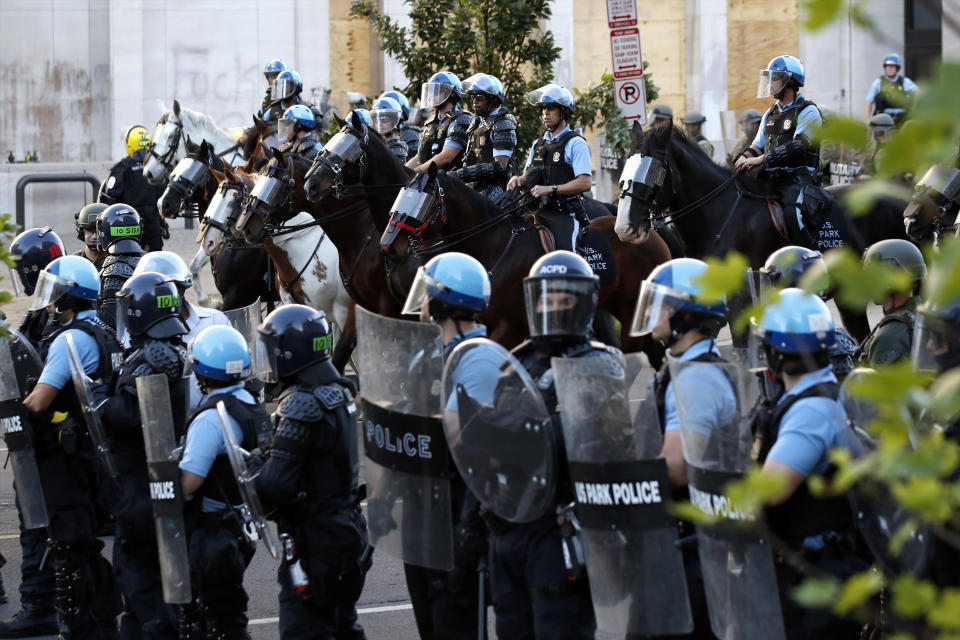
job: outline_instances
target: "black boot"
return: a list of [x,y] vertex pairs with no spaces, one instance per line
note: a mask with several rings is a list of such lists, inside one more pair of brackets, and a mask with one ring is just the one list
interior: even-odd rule
[[18,638],[49,635],[57,634],[58,630],[56,614],[53,610],[36,608],[25,602],[19,610],[11,619],[0,621],[0,638]]

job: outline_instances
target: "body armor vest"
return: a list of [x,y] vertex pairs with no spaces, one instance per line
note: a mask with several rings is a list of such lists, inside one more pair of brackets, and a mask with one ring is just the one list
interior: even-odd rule
[[[476,115],[468,133],[468,143],[463,160],[463,166],[466,167],[484,163],[494,162],[494,143],[491,135],[494,129],[501,121],[512,117],[505,108],[500,107],[487,117]],[[513,173],[508,163],[508,175]],[[516,128],[515,121],[511,127]]]
[[583,137],[572,129],[562,135],[549,141],[542,137],[538,139],[534,147],[530,170],[538,172],[542,175],[542,182],[536,184],[550,185],[567,183],[575,178],[573,168],[565,161],[564,152],[567,142],[574,137]]
[[407,145],[407,160],[418,155],[421,130],[419,127],[408,125],[404,125],[400,130],[399,137]]
[[[456,123],[457,119],[463,112],[459,110],[453,110],[448,112],[446,121],[441,124],[436,114],[425,123],[420,135],[419,144],[418,160],[422,163],[426,162],[442,150],[450,128]],[[459,161],[459,156],[451,164],[449,168],[455,168]]]
[[[768,111],[764,130],[765,142],[764,152],[770,151],[787,143],[794,139],[799,115],[808,106],[817,106],[813,103],[801,97],[798,97],[791,108],[784,111],[778,111],[775,104]],[[817,168],[819,164],[819,145],[814,145],[805,144],[806,150],[803,157],[790,166],[795,167],[810,167]]]
[[100,299],[97,305],[102,305],[104,301],[115,298],[116,294],[131,276],[138,263],[141,255],[112,254],[107,257],[100,272]]
[[279,150],[285,154],[297,154],[311,162],[322,150],[322,146],[312,132],[310,132],[302,138],[296,141],[286,142]]
[[[911,308],[901,309],[885,314],[857,349],[853,355],[854,359],[860,360],[866,354],[870,352],[881,328],[896,321],[906,325],[908,335],[913,337],[916,318],[915,306],[911,306]],[[910,356],[907,352],[906,356]]]
[[143,166],[146,155],[146,150],[139,150],[120,161],[124,169],[124,175],[121,182],[122,192],[114,193],[108,190],[106,194],[112,203],[123,202],[131,206],[143,217],[158,216],[157,202],[165,190],[165,184],[151,185],[142,174]]
[[892,81],[884,75],[880,79],[880,89],[875,97],[874,104],[876,113],[884,113],[888,108],[899,109],[903,109],[908,100],[907,92],[903,88],[904,80],[902,74],[896,81]]

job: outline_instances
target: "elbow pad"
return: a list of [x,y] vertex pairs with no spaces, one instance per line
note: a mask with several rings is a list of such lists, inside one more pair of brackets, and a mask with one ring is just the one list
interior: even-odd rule
[[793,166],[802,163],[808,150],[807,144],[801,136],[773,149],[766,154],[766,163],[768,167],[778,167]]
[[506,175],[506,169],[497,162],[489,162],[465,167],[454,172],[452,172],[465,182],[470,183],[476,183],[484,181],[497,181],[503,179]]

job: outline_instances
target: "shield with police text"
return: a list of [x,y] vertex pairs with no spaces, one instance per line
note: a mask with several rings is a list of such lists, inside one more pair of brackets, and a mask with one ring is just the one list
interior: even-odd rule
[[387,318],[357,307],[357,356],[360,380],[360,397],[367,491],[368,525],[372,545],[409,564],[447,571],[453,567],[452,513],[449,479],[451,468],[440,416],[440,388],[442,369],[441,333],[438,325]]
[[8,326],[9,339],[0,337],[0,421],[14,476],[19,509],[26,529],[45,528],[49,523],[33,443],[33,435],[28,413],[22,402],[30,387],[38,380],[42,367],[42,362],[30,343],[20,334]]
[[64,334],[73,385],[78,398],[90,438],[97,454],[106,471],[111,478],[117,478],[118,475],[109,443],[103,425],[97,412],[104,402],[96,402],[92,381],[86,373],[71,331]]
[[257,376],[261,369],[256,361],[257,353],[258,327],[261,321],[261,302],[259,297],[255,302],[247,306],[223,312],[232,327],[244,336],[250,349],[251,359],[251,369],[252,375]]
[[628,355],[629,365],[620,355],[552,359],[570,476],[576,498],[576,513],[579,518],[593,604],[599,628],[619,637],[677,635],[693,632],[693,623],[682,556],[679,546],[676,522],[665,508],[672,495],[665,460],[661,457],[662,439],[656,414],[637,410],[637,420],[631,420],[631,410],[646,400],[654,373],[642,354]]
[[761,514],[745,511],[732,503],[725,494],[726,484],[742,477],[750,465],[753,445],[748,416],[751,406],[747,400],[750,378],[737,363],[726,361],[715,362],[678,359],[667,355],[680,428],[691,503],[716,522],[709,525],[698,525],[698,546],[712,630],[720,640],[775,640],[785,638],[773,554],[768,543],[751,530],[750,526]]
[[178,459],[177,442],[168,378],[161,374],[137,377],[136,384],[147,464],[150,496],[154,517],[164,597],[164,601],[171,604],[185,604],[191,602],[191,589],[186,534],[184,523],[184,499]]
[[[476,338],[460,343],[449,355],[444,368],[443,392],[444,426],[448,445],[461,476],[470,490],[483,506],[502,519],[512,522],[531,522],[541,517],[553,506],[556,488],[558,444],[552,423],[541,396],[529,374],[519,362],[499,344],[485,338]],[[476,381],[470,374],[485,362],[495,363],[499,377]]]

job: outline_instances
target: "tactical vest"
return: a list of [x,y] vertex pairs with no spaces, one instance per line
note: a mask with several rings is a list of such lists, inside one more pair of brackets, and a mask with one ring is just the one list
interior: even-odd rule
[[[458,109],[448,112],[446,121],[442,124],[439,122],[440,118],[435,114],[430,120],[425,123],[420,135],[418,157],[419,163],[425,163],[441,151],[446,140],[450,128],[456,123],[457,119],[463,112]],[[459,157],[451,163],[450,168],[454,167],[459,159]]]
[[[463,166],[467,167],[479,164],[494,162],[494,143],[491,135],[497,124],[506,119],[512,117],[505,108],[500,107],[492,115],[485,117],[477,115],[468,131],[468,143],[463,160]],[[508,165],[508,174],[512,173]],[[512,126],[516,128],[515,122]]]
[[[898,322],[906,325],[907,335],[912,339],[914,329],[916,314],[914,308],[900,309],[884,315],[870,333],[864,340],[854,354],[854,359],[861,360],[865,358],[867,354],[871,352],[874,343],[881,328],[892,323]],[[907,352],[903,357],[909,357],[911,353]]]
[[120,161],[124,168],[125,174],[122,181],[123,192],[115,195],[109,193],[106,195],[116,197],[116,202],[123,202],[130,205],[143,217],[158,216],[157,202],[165,190],[165,184],[151,185],[143,175],[143,167],[146,156],[146,150],[140,150]]
[[874,99],[875,113],[883,113],[888,109],[904,109],[908,99],[907,93],[904,89],[904,79],[902,75],[895,81],[892,81],[884,75],[880,77],[880,89]]
[[421,132],[420,127],[405,125],[400,130],[399,137],[407,145],[407,154],[406,159],[408,160],[418,155]]
[[409,156],[409,149],[407,143],[398,137],[400,136],[396,136],[387,141],[388,149],[396,156],[401,163],[406,163]]
[[583,137],[578,133],[571,129],[562,135],[549,141],[543,137],[539,138],[534,147],[530,171],[539,172],[543,180],[538,184],[551,185],[558,185],[567,183],[575,178],[573,168],[565,161],[564,152],[567,142],[574,137]]
[[[844,532],[851,526],[851,514],[849,501],[846,495],[815,499],[805,481],[785,503],[766,508],[766,516],[772,531],[793,547],[797,547],[805,538],[833,531]],[[813,397],[825,397],[836,401],[839,396],[839,386],[832,382],[815,385],[799,394],[788,396],[783,402],[772,407],[765,403],[757,408],[761,416],[753,422],[756,432],[758,456],[758,464],[763,464],[778,437],[781,422],[789,409],[800,400]],[[836,470],[832,464],[825,475],[829,478]]]
[[322,146],[312,132],[295,142],[291,143],[289,147],[285,144],[282,150],[286,153],[291,153],[299,155],[307,160],[312,161],[322,150]]
[[[809,101],[802,97],[798,97],[792,107],[782,112],[778,110],[776,104],[767,111],[767,118],[764,129],[765,143],[764,152],[769,151],[789,142],[794,139],[799,115],[808,105],[816,107],[815,103]],[[819,167],[819,145],[805,144],[806,150],[801,160],[794,161],[793,167]]]
[[[187,421],[187,430],[195,417],[209,408],[216,411],[217,403],[223,400],[228,414],[239,424],[242,434],[242,438],[239,444],[243,449],[249,451],[265,443],[265,434],[269,434],[271,429],[269,416],[262,404],[250,405],[240,400],[232,393],[215,393],[204,400],[191,415]],[[228,456],[220,453],[215,459],[205,479],[198,492],[198,496],[231,505],[243,503]]]

